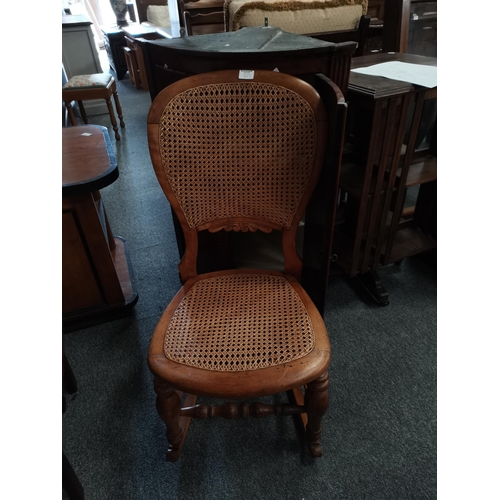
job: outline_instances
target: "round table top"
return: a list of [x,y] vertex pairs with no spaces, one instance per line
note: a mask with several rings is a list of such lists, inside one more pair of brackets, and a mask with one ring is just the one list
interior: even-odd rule
[[64,196],[92,192],[100,189],[114,182],[118,177],[118,168],[106,127],[95,125],[81,125],[83,126],[62,127],[62,187]]

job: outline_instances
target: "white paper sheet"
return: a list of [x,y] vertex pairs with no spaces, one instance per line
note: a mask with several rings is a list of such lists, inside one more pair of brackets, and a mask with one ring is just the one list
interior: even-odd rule
[[350,70],[353,72],[364,74],[389,78],[395,80],[408,82],[430,88],[437,87],[437,67],[417,64],[408,63],[397,61],[391,61],[370,66]]

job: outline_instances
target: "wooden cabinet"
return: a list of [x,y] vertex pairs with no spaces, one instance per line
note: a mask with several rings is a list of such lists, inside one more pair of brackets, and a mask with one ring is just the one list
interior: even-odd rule
[[277,27],[244,27],[239,31],[151,41],[137,40],[142,49],[148,74],[149,88],[152,100],[165,87],[187,76],[205,72],[226,69],[253,69],[276,70],[306,79],[308,75],[323,74],[332,80],[344,93],[347,88],[351,59],[356,49],[356,43],[351,41],[334,43],[305,36],[283,32]]
[[437,0],[384,0],[383,37],[382,46],[384,52],[403,52],[432,57],[437,57]]
[[410,12],[408,42],[407,53],[433,57],[437,57],[437,2],[421,1],[411,1]]
[[[437,89],[429,89],[403,82],[351,72],[347,97],[349,107],[347,131],[340,181],[340,202],[333,242],[334,259],[339,267],[353,277],[358,275],[380,304],[388,303],[388,296],[375,272],[379,266],[398,262],[405,258],[436,247],[436,195],[437,167],[435,135]],[[406,54],[379,54],[354,59],[351,67],[356,68],[393,60],[419,64],[436,65],[435,59]]]
[[[300,35],[286,33],[275,27],[245,27],[239,31],[151,41],[137,40],[144,53],[151,100],[166,86],[190,75],[224,69],[253,69],[276,70],[299,77],[314,86],[329,107],[328,116],[331,121],[329,142],[328,167],[323,169],[322,176],[307,209],[304,229],[303,257],[304,261],[302,284],[320,312],[324,310],[326,291],[329,273],[334,210],[336,198],[332,193],[337,191],[346,108],[344,100],[337,95],[333,101],[331,94],[333,89],[325,74],[343,90],[347,89],[347,85],[352,55],[357,47],[355,42],[332,43]],[[203,231],[198,234],[200,250],[198,257],[198,272],[208,272],[234,267],[232,247],[234,242],[229,233],[222,231],[215,233]],[[184,255],[185,245],[183,235],[178,222],[174,214],[174,224],[180,256]],[[257,242],[253,239],[239,243],[255,250]]]

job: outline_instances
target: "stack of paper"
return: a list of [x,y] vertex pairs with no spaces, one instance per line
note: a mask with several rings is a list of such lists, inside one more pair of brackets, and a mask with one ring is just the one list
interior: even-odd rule
[[437,87],[437,67],[417,64],[408,63],[397,61],[391,61],[370,66],[351,70],[352,72],[369,75],[385,77],[390,79],[407,82],[430,88]]

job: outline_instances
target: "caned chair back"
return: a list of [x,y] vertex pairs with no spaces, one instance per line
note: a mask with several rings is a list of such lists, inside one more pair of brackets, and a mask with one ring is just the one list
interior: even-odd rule
[[148,118],[148,137],[151,156],[157,177],[182,226],[186,242],[186,254],[180,267],[182,280],[196,275],[197,231],[208,229],[212,233],[220,230],[263,231],[283,230],[283,247],[285,262],[285,272],[300,276],[300,263],[294,246],[296,229],[319,176],[324,154],[326,133],[326,114],[319,96],[315,89],[305,82],[289,75],[268,71],[243,72],[231,70],[196,75],[179,81],[164,89],[154,100]]

